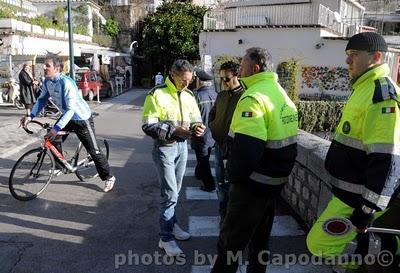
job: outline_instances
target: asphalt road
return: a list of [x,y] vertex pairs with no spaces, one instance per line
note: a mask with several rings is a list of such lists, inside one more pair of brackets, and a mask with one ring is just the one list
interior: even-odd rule
[[[145,95],[145,90],[134,90],[100,104],[91,104],[92,109],[101,115],[95,119],[97,135],[108,139],[111,148],[110,163],[117,180],[114,190],[108,193],[102,192],[103,182],[96,180],[80,183],[74,174],[58,176],[37,199],[27,202],[18,201],[12,198],[8,190],[8,178],[10,169],[18,157],[31,146],[37,145],[37,140],[29,140],[16,125],[16,121],[23,111],[0,107],[0,128],[0,136],[4,141],[0,147],[0,272],[27,273],[64,273],[133,272],[194,273],[209,272],[211,262],[215,257],[215,249],[218,232],[217,224],[218,206],[215,194],[205,194],[198,190],[200,183],[193,177],[194,155],[191,150],[188,165],[188,169],[177,210],[178,218],[183,228],[189,230],[193,236],[189,241],[178,243],[186,255],[184,259],[172,259],[157,247],[158,241],[158,211],[159,189],[155,169],[151,158],[152,140],[144,135],[141,129],[141,109]],[[280,265],[278,260],[268,271],[273,273],[284,272],[332,272],[328,268],[309,265],[292,264],[294,257],[302,257],[305,264],[310,257],[305,247],[305,232],[294,218],[289,209],[282,201],[277,210],[277,217],[271,240],[271,252],[277,259],[282,258]],[[66,149],[73,146],[75,139],[71,136],[66,145]],[[29,145],[23,145],[28,141]]]

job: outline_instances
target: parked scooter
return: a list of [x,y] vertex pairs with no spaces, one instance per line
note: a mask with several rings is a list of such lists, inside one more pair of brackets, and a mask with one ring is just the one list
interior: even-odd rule
[[5,92],[1,94],[0,103],[0,105],[8,106],[12,105],[18,108],[19,109],[25,109],[24,105],[20,100],[20,96],[19,87],[17,83],[16,83],[14,79],[10,79],[10,82],[8,82],[8,88]]

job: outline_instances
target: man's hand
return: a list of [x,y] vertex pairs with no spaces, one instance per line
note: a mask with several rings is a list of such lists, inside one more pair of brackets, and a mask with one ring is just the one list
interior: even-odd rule
[[173,136],[179,137],[180,138],[187,139],[191,137],[192,133],[188,128],[179,126],[177,127],[175,127],[175,132],[174,130]]
[[200,124],[200,125],[195,126],[193,132],[194,136],[199,137],[203,135],[205,131],[206,127],[204,124]]
[[29,116],[24,116],[20,119],[19,123],[19,127],[21,127],[26,128],[27,124],[33,119]]
[[46,135],[45,138],[51,141],[53,141],[57,136],[57,132],[56,130],[52,128]]
[[373,213],[368,213],[364,212],[362,208],[355,208],[353,212],[349,219],[356,228],[358,233],[366,233],[369,226],[371,226],[373,219],[374,221]]

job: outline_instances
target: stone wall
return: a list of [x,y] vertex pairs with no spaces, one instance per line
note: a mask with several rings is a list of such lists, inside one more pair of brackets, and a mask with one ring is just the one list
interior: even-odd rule
[[332,179],[325,169],[324,164],[325,158],[331,141],[325,140],[316,136],[300,130],[298,137],[298,154],[295,166],[289,179],[289,183],[286,185],[282,194],[284,198],[290,205],[293,209],[302,219],[309,228],[325,208],[331,197],[330,187],[328,181]]

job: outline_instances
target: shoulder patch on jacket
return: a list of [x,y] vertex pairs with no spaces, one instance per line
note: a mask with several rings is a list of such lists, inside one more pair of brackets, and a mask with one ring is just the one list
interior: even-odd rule
[[397,94],[396,89],[394,85],[390,80],[389,78],[385,77],[375,80],[375,88],[373,98],[373,103],[376,103],[391,99],[398,101],[397,100]]
[[158,89],[164,88],[168,86],[165,84],[161,84],[163,85],[158,85],[152,88],[147,94],[148,95],[152,95],[150,96],[154,95],[155,91]]

